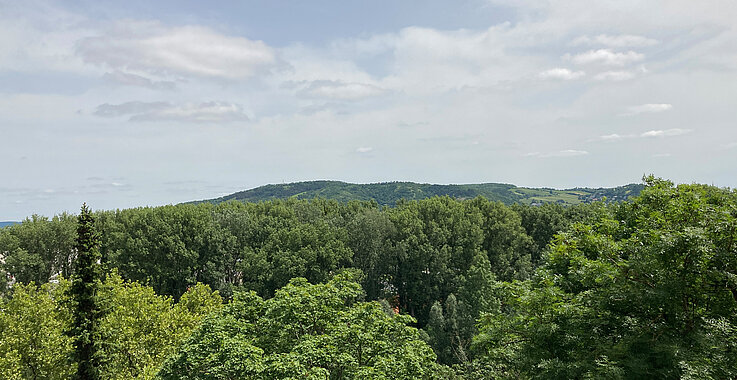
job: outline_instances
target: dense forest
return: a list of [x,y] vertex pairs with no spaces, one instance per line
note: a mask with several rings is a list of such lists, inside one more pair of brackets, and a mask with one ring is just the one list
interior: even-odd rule
[[[594,202],[565,207],[557,202],[532,205],[448,194],[420,200],[397,200],[391,207],[379,201],[278,198],[254,203],[231,201],[95,212],[89,222],[98,240],[100,279],[96,281],[96,323],[88,338],[96,343],[95,369],[103,379],[306,379],[521,379],[729,379],[737,376],[737,192],[706,185],[675,185],[669,181],[647,176],[637,196],[621,202]],[[36,216],[0,230],[0,377],[10,379],[65,379],[73,376],[78,361],[75,331],[78,302],[73,301],[74,285],[80,279],[80,217],[62,213],[51,218]]]
[[638,195],[642,189],[642,184],[632,184],[611,188],[577,188],[562,190],[547,188],[529,188],[499,183],[467,184],[457,185],[424,184],[409,182],[391,182],[364,184],[356,184],[337,181],[309,181],[295,183],[267,185],[213,199],[193,203],[207,202],[215,204],[232,200],[248,202],[258,202],[279,199],[308,199],[321,198],[345,202],[353,200],[366,201],[375,201],[380,205],[394,205],[401,200],[420,200],[437,196],[446,196],[456,199],[470,199],[481,196],[489,200],[501,202],[508,205],[516,203],[528,204],[558,203],[564,205],[574,205],[605,200],[612,201],[620,201]]

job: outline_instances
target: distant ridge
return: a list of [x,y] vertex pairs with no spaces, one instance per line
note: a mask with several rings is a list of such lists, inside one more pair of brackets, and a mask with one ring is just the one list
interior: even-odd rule
[[490,200],[502,202],[509,205],[515,203],[532,204],[555,203],[568,206],[584,203],[589,203],[605,199],[609,201],[620,201],[638,195],[644,186],[640,184],[632,184],[611,188],[576,188],[561,190],[546,188],[528,188],[507,184],[496,183],[443,185],[408,182],[389,182],[365,184],[356,184],[337,181],[319,180],[284,184],[271,184],[235,193],[218,198],[191,202],[189,203],[219,203],[233,200],[247,202],[258,202],[277,199],[312,199],[317,197],[345,202],[353,200],[366,201],[373,200],[382,205],[393,205],[401,199],[416,200],[439,196],[448,196],[459,199],[468,199],[482,196]]

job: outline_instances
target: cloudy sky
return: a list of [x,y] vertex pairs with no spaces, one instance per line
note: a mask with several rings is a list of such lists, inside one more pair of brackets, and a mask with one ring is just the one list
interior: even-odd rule
[[35,213],[49,215],[64,211],[75,212],[84,200],[97,210],[164,204],[212,197],[265,184],[320,179],[368,182],[403,180],[436,183],[506,182],[524,186],[614,186],[638,181],[646,172],[678,181],[737,187],[737,2],[730,0],[602,0],[466,0],[216,1],[180,0],[74,1],[0,0],[0,220],[18,220]]

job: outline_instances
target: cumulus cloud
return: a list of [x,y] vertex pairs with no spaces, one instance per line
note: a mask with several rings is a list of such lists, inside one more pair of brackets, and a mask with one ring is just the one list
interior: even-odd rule
[[155,75],[191,75],[205,77],[236,79],[252,77],[258,70],[276,63],[274,50],[261,41],[255,41],[240,37],[227,36],[201,26],[167,27],[158,22],[124,21],[116,24],[112,29],[101,35],[82,39],[77,43],[76,52],[86,62],[127,72],[143,72]]
[[661,103],[663,104],[644,104],[636,106],[627,107],[627,112],[623,115],[636,115],[646,113],[658,113],[668,111],[674,107],[670,104]]
[[421,27],[407,27],[396,33],[383,35],[365,40],[354,40],[354,46],[372,45],[371,49],[361,50],[370,52],[374,56],[391,58],[387,65],[390,70],[378,83],[380,87],[412,95],[424,95],[471,87],[486,87],[508,82],[528,76],[530,72],[541,72],[540,67],[536,63],[526,58],[520,49],[526,45],[528,36],[522,36],[521,30],[505,23],[482,30],[461,29],[452,31]]
[[616,48],[635,47],[649,47],[658,44],[657,40],[637,35],[624,34],[620,35],[612,35],[601,34],[592,37],[587,35],[578,37],[572,41],[572,45],[577,46],[583,45],[590,46],[596,45]]
[[633,51],[621,52],[616,52],[610,49],[600,49],[596,50],[592,50],[574,55],[566,54],[564,58],[569,59],[574,63],[579,65],[594,64],[600,64],[608,66],[624,66],[636,62],[641,61],[645,58],[644,54]]
[[538,74],[538,77],[542,79],[572,80],[574,80],[585,76],[585,72],[581,71],[572,71],[568,69],[564,68],[554,68],[549,70],[544,71]]
[[386,91],[374,85],[363,83],[348,83],[340,81],[320,80],[310,82],[310,84],[298,92],[299,96],[315,98],[322,98],[338,100],[356,100],[381,95]]
[[115,105],[111,104],[103,104],[97,107],[94,114],[98,116],[107,117],[130,116],[129,121],[141,122],[172,121],[202,123],[223,123],[249,120],[242,107],[236,104],[223,102],[186,103],[177,105],[166,102],[129,102]]
[[684,129],[674,128],[676,129],[658,130],[652,130],[642,133],[639,137],[648,138],[666,137],[673,136],[677,136],[686,134],[692,131],[689,129]]

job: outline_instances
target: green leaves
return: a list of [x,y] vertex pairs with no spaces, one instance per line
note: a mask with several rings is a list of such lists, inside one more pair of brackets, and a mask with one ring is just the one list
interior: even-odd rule
[[69,333],[74,339],[74,351],[73,360],[78,367],[74,377],[83,380],[95,380],[100,378],[100,368],[105,358],[101,354],[101,344],[99,322],[104,312],[101,308],[99,289],[102,275],[100,262],[101,254],[99,250],[100,242],[99,236],[95,230],[93,217],[89,208],[84,204],[78,219],[77,230],[77,237],[75,247],[77,254],[75,265],[75,274],[72,279],[72,285],[69,291],[71,300],[73,320]]
[[76,236],[76,219],[71,215],[65,213],[56,216],[51,219],[36,215],[26,219],[23,223],[0,229],[0,249],[5,259],[0,265],[1,269],[14,276],[16,281],[24,283],[35,282],[39,284],[47,282],[54,276],[58,274],[64,277],[69,278],[73,271],[72,264],[75,253],[74,247]]
[[[218,294],[202,284],[195,285],[181,297],[179,303],[174,303],[170,297],[156,295],[150,287],[124,281],[114,272],[102,283],[97,296],[105,315],[99,320],[93,336],[98,347],[97,357],[103,358],[99,367],[100,377],[106,379],[152,379],[164,360],[190,333],[206,315],[222,307],[222,301]],[[72,284],[62,278],[58,284],[46,284],[42,286],[16,284],[12,290],[12,297],[0,298],[0,378],[7,379],[35,378],[52,379],[70,379],[76,370],[72,362],[74,338],[65,334],[72,326],[73,319],[68,290]]]
[[489,360],[505,363],[510,372],[533,378],[730,378],[737,367],[733,353],[733,339],[727,337],[737,321],[737,300],[730,287],[737,269],[733,230],[736,224],[734,209],[737,198],[733,192],[704,185],[681,185],[676,187],[670,182],[648,177],[641,197],[632,202],[609,207],[593,224],[574,224],[567,232],[557,236],[543,265],[531,283],[518,285],[502,302],[510,306],[505,313],[487,315],[482,319],[480,335],[475,339],[477,347],[484,350]]
[[69,282],[61,281],[59,285],[47,284],[39,288],[32,284],[26,285],[20,284],[14,285],[12,298],[0,298],[0,379],[69,379],[75,371],[68,361],[73,349],[71,337],[66,336],[64,332],[71,322],[71,316],[68,310],[62,306],[67,302],[65,293],[69,286]]
[[263,300],[253,293],[239,293],[221,313],[208,317],[184,344],[176,354],[169,358],[159,374],[162,379],[225,379],[238,378],[261,379],[284,378],[328,378],[332,379],[385,378],[401,379],[418,378],[431,378],[437,368],[432,350],[420,340],[417,330],[406,325],[412,322],[412,318],[396,315],[388,315],[377,302],[359,302],[362,291],[354,276],[347,272],[324,284],[311,285],[304,279],[294,279],[271,299]]
[[101,369],[101,376],[106,379],[151,379],[165,358],[173,352],[206,315],[222,307],[222,300],[216,292],[212,292],[207,286],[199,284],[191,288],[181,298],[176,305],[170,297],[156,295],[152,288],[124,281],[114,272],[107,280],[102,291],[107,312],[100,325],[103,342],[101,354],[106,360]]

